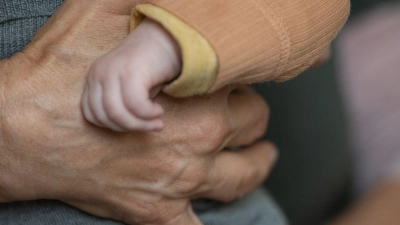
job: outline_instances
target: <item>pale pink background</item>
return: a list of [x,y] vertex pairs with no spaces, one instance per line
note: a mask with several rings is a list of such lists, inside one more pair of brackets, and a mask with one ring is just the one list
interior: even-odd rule
[[355,191],[360,194],[387,177],[392,172],[397,173],[400,182],[400,4],[397,3],[376,8],[353,21],[346,26],[338,40],[340,81],[349,111],[351,132],[351,140],[354,148],[357,161],[355,179]]

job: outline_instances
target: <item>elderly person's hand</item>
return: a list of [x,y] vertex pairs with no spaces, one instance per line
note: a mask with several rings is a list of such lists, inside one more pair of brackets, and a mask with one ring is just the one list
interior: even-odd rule
[[[224,201],[229,201],[239,197],[254,189],[267,175],[276,156],[274,145],[264,142],[253,143],[265,132],[268,115],[268,108],[262,99],[249,88],[241,86],[230,86],[208,96],[184,99],[175,99],[161,95],[156,100],[166,109],[164,130],[159,133],[116,133],[90,125],[81,116],[80,99],[85,83],[85,75],[94,60],[117,45],[128,33],[130,11],[136,2],[121,0],[116,1],[96,0],[87,1],[66,0],[62,6],[37,34],[31,44],[23,51],[6,60],[0,61],[0,147],[0,202],[22,201],[40,199],[59,199],[95,215],[122,221],[127,223],[188,225],[201,223],[191,210],[190,199],[209,198]],[[241,151],[230,152],[224,149],[234,146],[245,146]]]

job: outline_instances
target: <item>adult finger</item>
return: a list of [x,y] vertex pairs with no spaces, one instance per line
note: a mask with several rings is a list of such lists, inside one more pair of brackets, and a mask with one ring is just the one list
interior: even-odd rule
[[105,110],[103,102],[103,92],[104,86],[99,82],[93,81],[95,82],[89,82],[88,85],[88,101],[89,109],[93,116],[94,125],[95,124],[102,127],[108,127],[116,131],[123,131],[123,129],[118,125],[112,122],[108,117]]
[[328,46],[328,47],[324,49],[324,50],[318,58],[311,67],[317,67],[323,64],[327,61],[328,61],[331,56],[331,46]]
[[186,211],[180,214],[174,218],[165,222],[160,223],[146,224],[144,225],[203,225],[203,224],[194,212],[190,205],[189,205]]
[[252,143],[259,138],[265,133],[268,122],[269,116],[269,108],[263,98],[251,88],[247,86],[240,86],[233,89],[230,93],[228,97],[228,105],[231,118],[230,119],[231,124],[233,131],[227,141],[227,147],[232,147],[248,145]]
[[222,201],[231,201],[241,197],[259,186],[269,174],[277,159],[278,153],[276,148],[271,142],[260,142],[242,150],[236,151],[221,151],[216,157],[213,168],[210,171],[205,183],[205,189],[208,190],[204,192],[198,197],[214,199]]

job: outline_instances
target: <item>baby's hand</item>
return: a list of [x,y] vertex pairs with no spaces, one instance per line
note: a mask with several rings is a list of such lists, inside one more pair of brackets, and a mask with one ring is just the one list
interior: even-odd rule
[[147,18],[117,47],[96,61],[89,70],[88,77],[88,82],[82,97],[82,107],[85,118],[92,123],[99,126],[107,127],[116,131],[160,131],[163,127],[163,123],[162,119],[163,109],[159,104],[152,102],[152,98],[159,92],[164,84],[178,76],[181,68],[181,58],[179,48],[177,44],[164,28],[157,23]]

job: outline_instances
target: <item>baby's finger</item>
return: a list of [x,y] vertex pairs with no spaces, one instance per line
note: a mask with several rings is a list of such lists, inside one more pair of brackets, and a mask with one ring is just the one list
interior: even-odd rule
[[120,80],[116,79],[111,79],[106,83],[108,84],[103,86],[103,103],[106,114],[110,121],[117,125],[125,131],[135,131],[139,130],[142,131],[146,131],[161,130],[163,126],[163,122],[161,117],[157,117],[151,120],[144,120],[137,117],[128,110],[125,105],[123,101],[122,92],[121,87]]
[[121,78],[121,81],[123,102],[126,108],[133,114],[137,117],[144,119],[152,119],[156,117],[160,117],[163,113],[163,109],[162,109],[161,105],[152,102],[150,98],[150,87],[144,82],[143,78],[136,76],[129,76]]
[[92,113],[96,125],[104,127],[107,127],[115,131],[123,131],[125,130],[118,125],[112,122],[108,117],[105,111],[103,104],[103,88],[100,82],[89,82],[88,85],[88,103],[89,108]]
[[98,125],[99,125],[97,121],[94,117],[89,106],[89,99],[88,88],[87,85],[82,95],[81,102],[81,106],[83,114],[83,115],[87,121],[93,124]]

